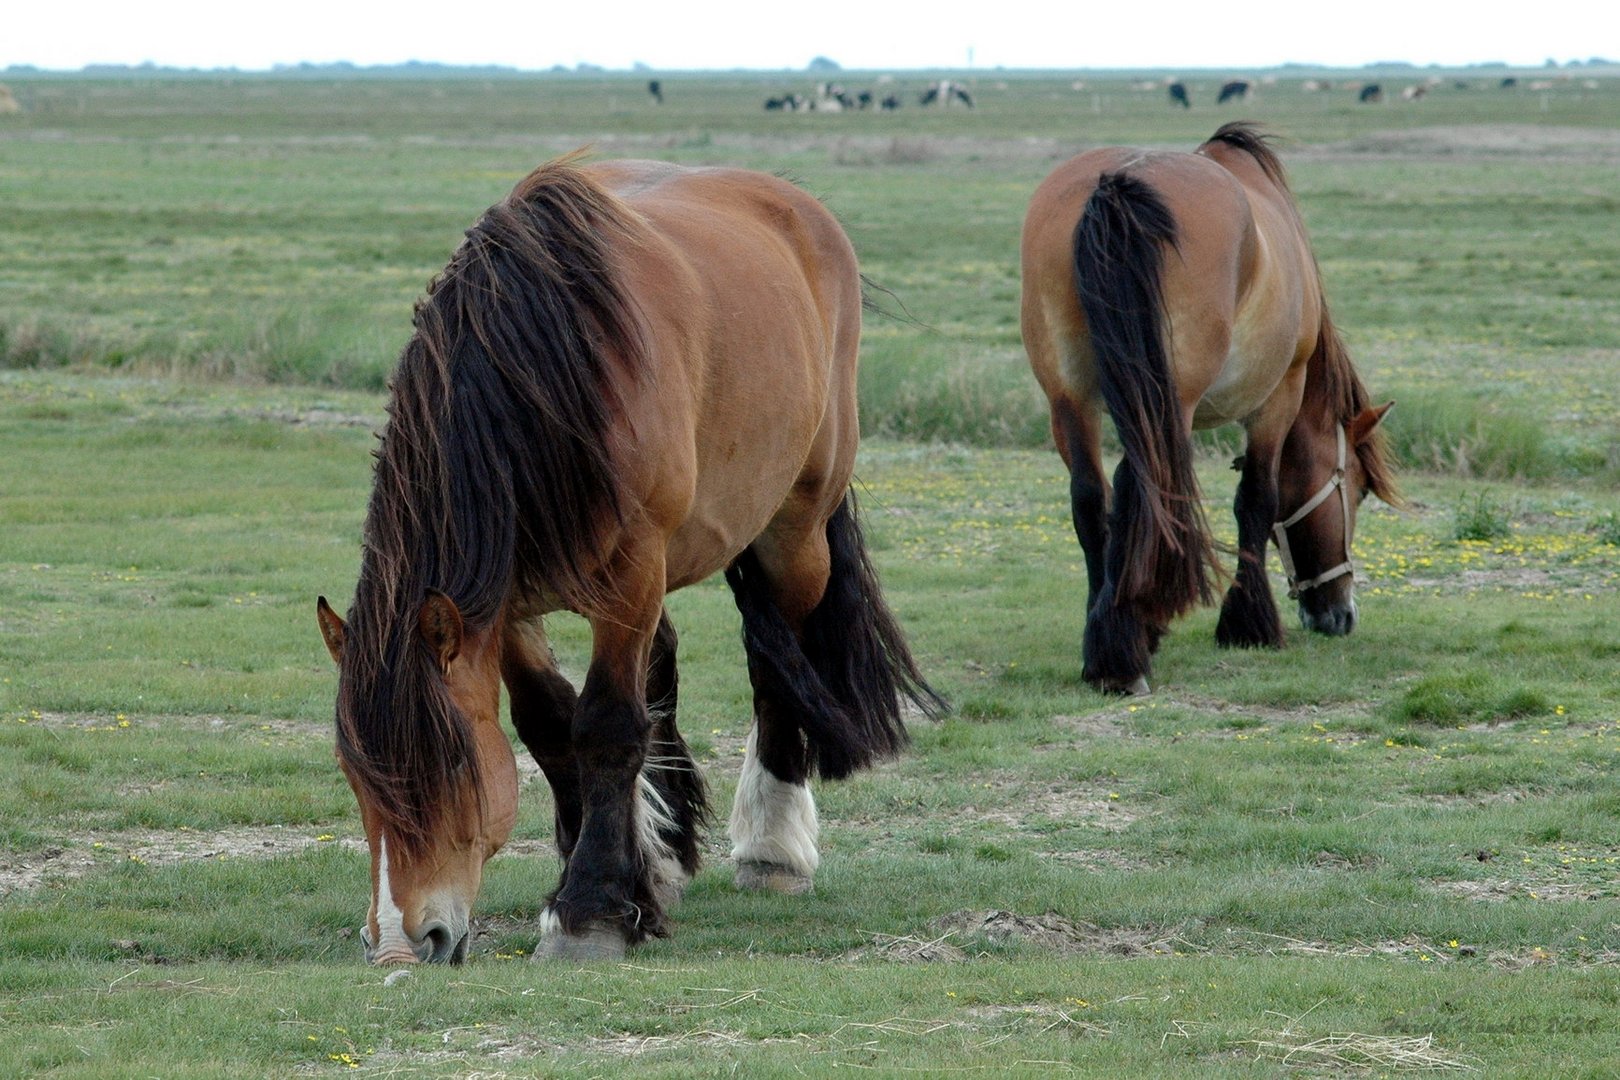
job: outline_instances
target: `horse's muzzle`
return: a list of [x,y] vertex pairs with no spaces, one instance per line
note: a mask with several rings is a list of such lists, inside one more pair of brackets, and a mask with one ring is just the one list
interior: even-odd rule
[[464,922],[456,929],[447,922],[439,920],[426,924],[419,939],[390,941],[380,948],[373,944],[368,930],[362,929],[361,936],[366,962],[378,966],[390,966],[422,962],[460,964],[465,960],[470,946],[470,929]]
[[1302,600],[1298,608],[1304,629],[1329,636],[1347,636],[1354,630],[1358,621],[1358,612],[1355,600],[1351,597],[1341,603],[1330,606],[1318,611],[1311,611]]

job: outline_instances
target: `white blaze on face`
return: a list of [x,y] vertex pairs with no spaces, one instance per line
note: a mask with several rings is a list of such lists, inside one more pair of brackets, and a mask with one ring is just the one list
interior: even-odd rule
[[392,946],[398,945],[411,952],[410,944],[404,930],[404,914],[395,901],[390,885],[388,856],[385,838],[379,837],[375,906],[378,935],[375,945],[376,953],[381,954]]

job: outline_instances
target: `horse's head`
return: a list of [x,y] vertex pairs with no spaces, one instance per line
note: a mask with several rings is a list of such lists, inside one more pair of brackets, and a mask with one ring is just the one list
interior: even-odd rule
[[1286,440],[1279,472],[1279,519],[1272,530],[1290,583],[1290,597],[1298,601],[1301,620],[1306,629],[1334,636],[1350,634],[1358,621],[1351,550],[1358,508],[1369,491],[1393,500],[1381,447],[1374,442],[1374,432],[1394,402],[1364,410],[1342,424],[1323,429],[1301,417]]
[[379,666],[322,597],[316,610],[322,636],[339,669],[337,760],[357,798],[371,854],[372,899],[362,937],[367,961],[380,965],[424,961],[460,963],[468,953],[471,908],[480,886],[484,862],[510,837],[517,805],[517,775],[511,747],[499,724],[499,640],[497,630],[469,631],[453,601],[432,591],[421,607],[405,654]]

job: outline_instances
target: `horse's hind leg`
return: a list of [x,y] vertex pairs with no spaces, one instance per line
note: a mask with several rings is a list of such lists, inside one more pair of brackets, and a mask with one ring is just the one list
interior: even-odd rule
[[817,810],[807,783],[811,765],[808,745],[797,714],[797,697],[791,683],[814,675],[803,661],[800,643],[804,621],[826,588],[829,562],[825,538],[812,532],[790,547],[763,537],[741,555],[727,575],[744,622],[744,641],[754,693],[754,716],[729,823],[738,888],[795,894],[810,891],[819,862]]
[[661,617],[653,640],[648,670],[646,697],[652,724],[648,754],[640,782],[641,811],[639,843],[660,900],[666,907],[677,901],[700,864],[699,833],[707,814],[707,798],[704,784],[677,725],[678,677],[676,657],[678,637],[666,611]]
[[1101,590],[1093,594],[1083,638],[1083,678],[1102,691],[1138,695],[1150,692],[1147,680],[1153,655],[1165,630],[1164,624],[1144,618],[1135,599],[1119,596],[1118,585],[1125,573],[1131,522],[1135,516],[1146,513],[1133,497],[1139,489],[1130,461],[1122,459],[1116,468],[1114,485],[1115,497],[1110,516]]
[[1101,459],[1099,417],[1094,409],[1087,409],[1066,396],[1053,399],[1051,410],[1054,441],[1070,474],[1070,497],[1073,528],[1085,558],[1088,579],[1087,614],[1103,590],[1109,490]]
[[806,783],[812,765],[823,779],[838,779],[897,753],[908,740],[901,714],[902,697],[932,716],[945,711],[946,703],[923,681],[897,623],[885,603],[864,544],[853,497],[847,492],[828,517],[811,510],[785,512],[726,572],[741,614],[750,675],[755,691],[756,716],[730,825],[740,886],[791,892],[807,891],[818,862],[816,812]]

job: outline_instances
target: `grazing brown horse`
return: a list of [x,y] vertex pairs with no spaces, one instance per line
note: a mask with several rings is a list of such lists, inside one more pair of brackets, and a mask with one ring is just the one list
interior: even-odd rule
[[[1235,504],[1240,562],[1221,609],[1216,638],[1225,646],[1281,646],[1281,623],[1265,572],[1267,540],[1274,535],[1305,627],[1325,634],[1348,634],[1357,620],[1350,549],[1357,507],[1369,490],[1390,503],[1398,500],[1379,424],[1390,405],[1372,407],[1326,308],[1319,272],[1279,160],[1254,127],[1228,123],[1193,154],[1116,148],[1089,151],[1057,167],[1033,196],[1022,237],[1022,331],[1032,368],[1049,400],[1054,441],[1070,472],[1073,525],[1085,554],[1089,586],[1083,673],[1088,682],[1111,691],[1146,692],[1152,654],[1171,619],[1213,596],[1217,567],[1192,461],[1191,430],[1238,422],[1247,432]],[[1107,407],[1124,448],[1110,494],[1101,456],[1099,412]]]
[[[791,892],[808,889],[818,860],[816,815],[807,777],[841,778],[903,746],[902,697],[932,712],[942,704],[920,677],[869,565],[849,487],[857,445],[856,364],[862,297],[855,256],[841,227],[820,203],[787,182],[755,172],[640,162],[585,164],[569,157],[537,169],[477,223],[415,311],[415,332],[392,379],[389,418],[377,456],[356,596],[346,623],[321,599],[318,623],[339,669],[336,753],[359,804],[372,856],[373,895],[364,940],[374,963],[464,959],[483,863],[509,837],[518,798],[513,753],[498,719],[500,683],[508,689],[513,726],[551,784],[563,873],[542,914],[540,956],[618,956],[629,945],[667,932],[666,911],[697,867],[705,790],[676,725],[676,633],[662,607],[665,593],[724,571],[740,610],[756,710],[731,825],[739,885]],[[559,609],[582,613],[592,632],[592,656],[580,693],[556,669],[542,617]]]

